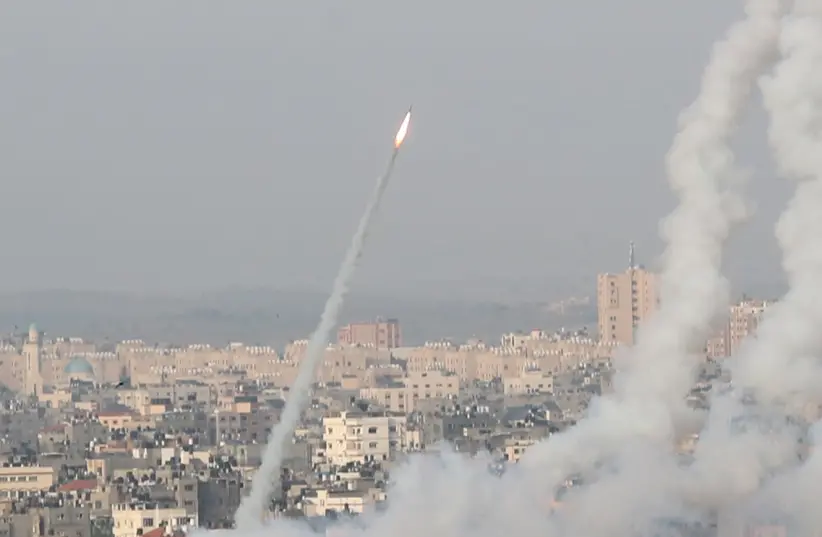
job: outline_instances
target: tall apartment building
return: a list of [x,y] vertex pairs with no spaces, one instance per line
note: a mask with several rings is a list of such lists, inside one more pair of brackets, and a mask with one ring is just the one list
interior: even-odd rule
[[750,336],[754,336],[767,308],[771,304],[767,301],[761,300],[749,300],[745,299],[735,305],[731,306],[729,315],[730,319],[729,324],[729,348],[731,354],[735,354],[739,349],[744,339]]
[[389,349],[396,348],[401,346],[401,335],[399,323],[398,319],[382,319],[378,318],[375,322],[367,323],[352,323],[339,328],[338,333],[338,343],[342,345],[357,345],[382,349]]
[[763,300],[755,300],[744,298],[739,302],[729,307],[728,317],[724,321],[720,331],[707,341],[706,353],[709,358],[718,358],[730,356],[737,353],[746,338],[755,336],[758,327],[761,322],[765,312],[772,302]]
[[601,341],[633,345],[637,327],[654,313],[658,306],[657,274],[648,271],[642,266],[635,263],[634,244],[630,243],[629,267],[625,272],[616,274],[598,274],[597,283],[598,327]]

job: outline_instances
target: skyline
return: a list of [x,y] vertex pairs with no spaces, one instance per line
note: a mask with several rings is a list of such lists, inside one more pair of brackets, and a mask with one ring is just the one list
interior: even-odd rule
[[[396,7],[386,3],[269,5],[261,0],[229,7],[186,1],[169,5],[39,7],[20,2],[0,25],[0,172],[10,178],[0,222],[10,237],[0,252],[0,336],[4,454],[12,467],[0,534],[68,533],[91,537],[94,510],[109,537],[205,536],[211,530],[250,537],[277,531],[291,537],[313,536],[312,518],[358,514],[335,528],[362,537],[538,532],[544,535],[756,537],[764,533],[816,535],[822,519],[812,506],[822,461],[822,339],[822,278],[822,152],[822,0],[740,0],[731,6],[703,0],[672,6],[653,0],[571,5],[414,2]],[[381,203],[411,112],[395,136],[392,157],[363,208],[364,191],[379,171],[391,115],[414,102],[413,149]],[[33,286],[128,290],[130,294],[61,292],[2,293]],[[60,496],[61,488],[104,492],[100,498]],[[45,521],[71,521],[78,529],[67,532]],[[152,475],[138,477],[133,459],[141,459]],[[788,292],[761,290],[788,280]]]
[[[188,299],[134,297],[89,293],[22,294],[15,297],[0,296],[0,333],[11,331],[15,325],[21,328],[34,321],[51,335],[62,336],[74,335],[101,341],[136,338],[154,341],[185,344],[194,341],[222,344],[232,341],[283,345],[292,340],[307,337],[316,322],[316,316],[326,297],[326,293],[281,293],[259,289],[243,293],[215,293]],[[401,318],[408,341],[421,343],[427,339],[453,338],[460,341],[472,337],[495,341],[502,332],[587,324],[593,328],[596,317],[595,304],[570,309],[564,317],[537,303],[505,307],[495,303],[448,301],[381,300],[359,295],[351,297],[343,312],[342,323],[369,320],[379,316]]]
[[[185,345],[196,342],[219,346],[235,342],[280,347],[306,337],[323,302],[324,293],[278,292],[274,290],[257,289],[182,297],[133,297],[101,293],[49,292],[0,296],[0,336],[16,331],[32,322],[45,328],[47,337],[81,337],[87,340],[107,343],[135,339],[166,345]],[[569,297],[561,302],[534,301],[509,305],[487,301],[419,300],[366,296],[353,297],[342,310],[339,327],[370,322],[376,319],[402,319],[403,339],[411,346],[433,341],[479,341],[492,344],[505,334],[527,334],[533,331],[583,332],[627,343],[624,332],[618,339],[602,331],[603,316],[616,314],[621,320],[626,313],[619,308],[613,309],[604,299],[603,285],[610,281],[620,281],[637,273],[629,270],[621,273],[602,273],[598,275],[598,293],[593,297]],[[744,293],[732,297],[728,304],[731,311],[740,304],[772,304],[782,299],[781,295],[760,295]],[[709,355],[716,350],[711,342],[720,333],[716,331],[709,341]],[[659,274],[649,273],[653,281]]]

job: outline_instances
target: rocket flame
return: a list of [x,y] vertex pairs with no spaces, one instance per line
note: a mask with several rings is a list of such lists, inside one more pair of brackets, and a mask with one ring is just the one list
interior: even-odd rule
[[411,115],[411,111],[409,110],[406,115],[396,135],[395,140],[395,149],[398,149],[403,142],[407,132],[410,120]]

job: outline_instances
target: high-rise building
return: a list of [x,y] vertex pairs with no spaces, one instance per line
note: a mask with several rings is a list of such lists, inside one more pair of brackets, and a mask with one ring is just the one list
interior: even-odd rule
[[756,332],[765,312],[772,302],[763,300],[748,299],[744,296],[741,301],[729,307],[728,316],[724,318],[720,329],[708,341],[706,347],[707,355],[712,358],[720,358],[730,356],[737,353],[745,339],[756,336]]
[[635,263],[634,244],[630,243],[629,267],[625,272],[616,274],[607,273],[598,275],[597,284],[597,295],[599,336],[602,341],[631,345],[635,342],[636,328],[655,312],[658,306],[657,275],[648,271],[642,266]]
[[751,337],[755,337],[758,327],[762,320],[764,314],[771,302],[760,300],[751,300],[744,298],[738,304],[731,306],[730,310],[729,331],[729,348],[731,355],[736,354],[745,338]]

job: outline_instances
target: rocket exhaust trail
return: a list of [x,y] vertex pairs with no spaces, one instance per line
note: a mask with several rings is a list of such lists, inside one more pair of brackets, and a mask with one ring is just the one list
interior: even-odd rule
[[[822,401],[819,387],[822,374],[818,358],[822,348],[818,332],[822,317],[822,249],[818,240],[822,232],[822,149],[822,139],[818,126],[822,120],[822,1],[795,0],[792,13],[783,19],[779,41],[782,59],[772,74],[761,81],[764,103],[770,118],[769,139],[780,173],[798,182],[794,196],[777,223],[776,234],[783,252],[783,266],[788,276],[789,292],[778,302],[769,308],[757,330],[755,338],[749,338],[731,363],[730,372],[739,393],[754,393],[754,401],[743,405],[734,392],[711,404],[711,419],[702,436],[696,460],[714,480],[713,492],[716,498],[735,500],[749,495],[769,473],[793,460],[799,430],[785,427],[779,433],[735,435],[728,431],[727,421],[742,416],[801,416]],[[727,463],[730,442],[738,446],[733,466]]]
[[761,82],[765,104],[771,119],[769,138],[781,173],[798,181],[795,194],[777,223],[776,234],[783,252],[783,266],[787,274],[790,289],[783,299],[770,308],[758,330],[756,339],[750,340],[732,373],[734,380],[745,387],[754,389],[760,401],[771,403],[775,400],[790,397],[803,405],[810,396],[817,403],[819,395],[820,368],[816,358],[822,348],[818,333],[819,324],[822,320],[822,248],[818,245],[822,223],[819,210],[822,205],[822,141],[818,128],[822,115],[822,96],[819,69],[822,64],[822,2],[797,0],[793,12],[784,19],[780,43],[784,58],[772,75]]
[[743,214],[735,185],[735,168],[729,144],[757,77],[774,57],[782,0],[748,0],[746,4],[747,18],[732,26],[726,38],[715,45],[710,62],[704,72],[698,99],[680,116],[680,127],[667,158],[668,180],[679,199],[678,207],[664,222],[663,230],[667,244],[661,282],[662,299],[659,310],[639,331],[637,345],[627,352],[615,381],[614,394],[599,398],[587,417],[571,429],[531,448],[519,466],[539,471],[540,487],[554,489],[567,475],[588,468],[597,461],[622,449],[624,438],[639,437],[664,444],[677,434],[680,419],[689,416],[684,397],[690,388],[702,348],[712,329],[712,323],[727,305],[727,285],[720,271],[723,246],[730,231]]
[[241,530],[258,526],[267,507],[270,496],[280,477],[276,475],[281,465],[286,443],[291,437],[307,401],[318,364],[322,360],[331,331],[335,328],[344,299],[349,290],[351,280],[363,251],[364,245],[372,219],[379,207],[381,199],[390,179],[399,150],[407,132],[411,112],[410,107],[394,140],[394,148],[385,171],[378,179],[334,282],[332,292],[326,303],[319,323],[308,343],[305,354],[296,379],[290,390],[286,405],[280,421],[273,429],[262,457],[262,463],[254,476],[249,495],[243,499],[235,515],[236,528]]

